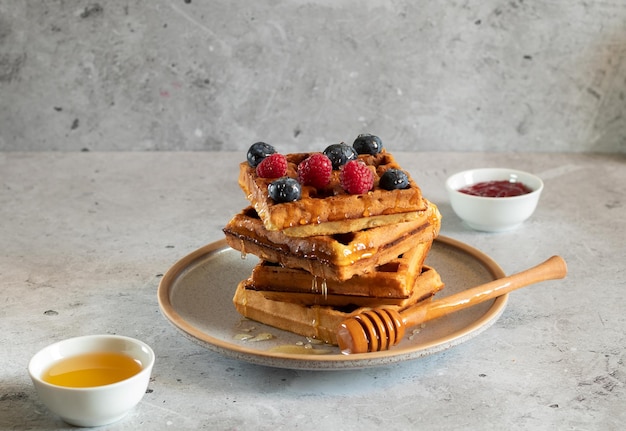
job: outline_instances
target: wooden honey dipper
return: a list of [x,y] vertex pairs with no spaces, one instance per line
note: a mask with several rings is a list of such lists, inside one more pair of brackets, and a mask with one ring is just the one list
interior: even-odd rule
[[405,329],[443,316],[497,297],[518,289],[538,282],[564,278],[567,272],[567,266],[564,260],[559,256],[553,256],[542,263],[518,273],[483,284],[435,301],[426,301],[419,303],[400,312],[387,308],[371,309],[350,318],[341,323],[337,330],[337,336],[338,344],[343,354],[363,353],[387,350],[398,343],[404,335]]

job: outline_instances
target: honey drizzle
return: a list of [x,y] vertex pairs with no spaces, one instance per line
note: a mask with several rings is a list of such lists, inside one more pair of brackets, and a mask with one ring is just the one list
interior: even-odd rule
[[[327,281],[325,277],[323,277],[320,284],[318,286],[318,276],[313,275],[312,279],[311,288],[311,292],[315,294],[319,293],[323,295],[324,299],[326,300],[328,296],[328,286]],[[321,284],[321,290],[319,287]]]
[[243,239],[241,237],[240,241],[241,249],[241,259],[244,260],[246,259],[247,255],[246,249],[245,247],[245,243]]

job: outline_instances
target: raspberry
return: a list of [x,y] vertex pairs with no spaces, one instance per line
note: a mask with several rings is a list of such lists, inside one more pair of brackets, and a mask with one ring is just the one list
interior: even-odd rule
[[309,185],[318,188],[322,188],[329,184],[332,173],[332,162],[328,157],[320,153],[315,153],[307,158],[298,165],[298,181],[303,185]]
[[287,171],[287,161],[285,156],[279,153],[275,153],[266,157],[260,162],[256,168],[256,172],[258,177],[265,178],[277,178],[281,177],[285,175]]
[[373,187],[374,177],[372,171],[368,168],[366,164],[359,160],[353,160],[345,164],[341,170],[340,175],[340,180],[342,188],[349,194],[363,194],[368,192]]

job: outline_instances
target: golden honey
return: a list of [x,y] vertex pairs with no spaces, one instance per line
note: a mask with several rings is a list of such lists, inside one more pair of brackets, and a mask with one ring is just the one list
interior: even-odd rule
[[42,378],[45,382],[59,386],[72,387],[88,387],[101,386],[115,383],[126,379],[140,372],[143,369],[141,363],[127,355],[121,353],[111,352],[100,352],[77,355],[65,358],[55,363],[43,373]]

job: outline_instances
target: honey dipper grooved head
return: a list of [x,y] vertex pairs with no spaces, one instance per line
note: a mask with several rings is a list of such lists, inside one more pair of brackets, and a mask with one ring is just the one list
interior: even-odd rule
[[362,327],[355,319],[351,318],[342,322],[337,330],[337,339],[340,350],[344,354],[364,353],[368,351],[368,343],[367,336]]
[[352,317],[344,321],[339,327],[336,332],[338,344],[340,349],[343,354],[348,354],[363,353],[386,350],[400,341],[404,334],[405,330],[403,321],[399,313],[391,309],[380,309],[376,310],[370,310]]

